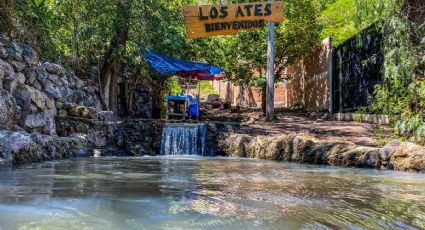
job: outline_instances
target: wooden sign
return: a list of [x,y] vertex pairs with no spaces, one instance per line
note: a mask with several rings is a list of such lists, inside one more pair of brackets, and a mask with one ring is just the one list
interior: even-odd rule
[[220,35],[227,35],[236,34],[240,31],[265,27],[267,23],[265,22],[282,22],[284,13],[283,2],[252,2],[254,3],[249,3],[226,5],[214,5],[190,6],[183,8],[186,27],[187,37],[192,39]]

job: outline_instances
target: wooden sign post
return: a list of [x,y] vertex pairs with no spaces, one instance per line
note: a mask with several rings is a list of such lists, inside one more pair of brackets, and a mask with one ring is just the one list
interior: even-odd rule
[[191,6],[185,7],[183,10],[186,27],[187,37],[191,39],[200,38],[218,35],[229,35],[236,34],[243,30],[247,30],[261,28],[266,26],[267,22],[281,22],[283,19],[283,2],[255,2],[251,3],[246,3],[226,5],[213,5]]
[[[274,27],[275,22],[279,22],[283,21],[283,2],[275,2],[268,0],[268,2],[258,2],[237,4],[225,5],[214,5],[192,6],[185,7],[183,11],[185,20],[187,37],[191,39],[207,37],[218,35],[229,35],[236,34],[241,31],[265,27],[268,21],[268,38],[267,61],[267,76],[266,99],[266,120],[270,122],[274,120],[274,52],[275,52],[274,41],[275,28]],[[223,0],[219,1],[223,4]]]
[[273,22],[269,22],[268,25],[268,39],[267,60],[267,75],[266,96],[266,121],[271,122],[274,120],[274,67],[275,47],[274,40],[275,30],[274,26],[275,26]]

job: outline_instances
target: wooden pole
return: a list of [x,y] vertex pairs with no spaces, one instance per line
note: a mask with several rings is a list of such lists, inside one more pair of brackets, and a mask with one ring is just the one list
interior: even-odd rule
[[[269,122],[273,122],[274,118],[274,60],[275,50],[274,41],[275,33],[275,29],[274,27],[275,23],[269,21],[268,26],[268,39],[267,60],[267,76],[266,97],[266,120]],[[269,0],[269,2],[271,1],[273,0]]]

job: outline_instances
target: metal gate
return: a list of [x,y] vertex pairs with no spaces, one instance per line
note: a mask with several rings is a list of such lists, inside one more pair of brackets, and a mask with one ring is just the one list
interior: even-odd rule
[[375,85],[383,83],[382,67],[384,60],[384,56],[381,50],[382,40],[382,35],[379,29],[373,25],[345,42],[334,48],[333,52],[332,87],[332,109],[334,113],[353,112],[362,107],[368,107],[373,103],[374,89]]

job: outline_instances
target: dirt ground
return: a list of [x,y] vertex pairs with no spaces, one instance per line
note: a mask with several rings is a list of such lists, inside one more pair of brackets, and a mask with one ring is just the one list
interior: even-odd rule
[[320,139],[325,140],[349,141],[361,146],[382,146],[391,136],[391,129],[389,126],[349,121],[337,121],[333,119],[327,113],[309,113],[282,111],[277,111],[275,115],[276,119],[274,123],[267,123],[262,115],[261,111],[250,111],[228,112],[222,110],[215,112],[212,119],[220,117],[221,119],[236,120],[241,121],[241,128],[238,132],[242,133],[262,135],[271,135],[288,134],[294,132],[299,133],[301,132],[308,133]]

